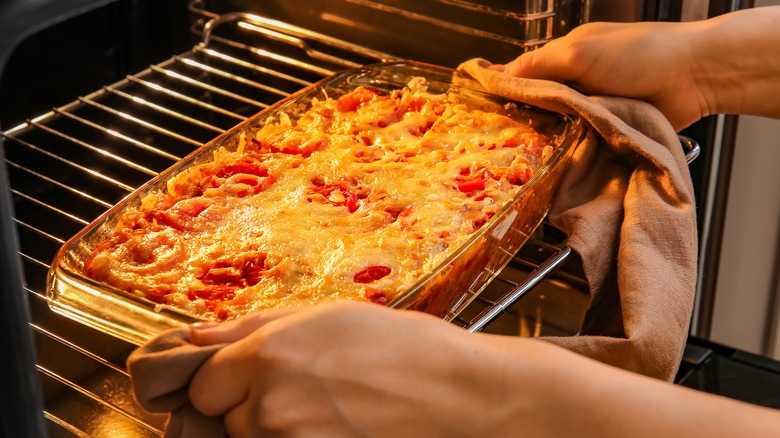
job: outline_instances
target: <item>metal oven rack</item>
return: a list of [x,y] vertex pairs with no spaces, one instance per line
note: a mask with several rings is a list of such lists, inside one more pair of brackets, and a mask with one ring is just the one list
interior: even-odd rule
[[[343,69],[394,57],[256,15],[232,14],[215,19],[205,26],[203,41],[188,52],[172,58],[2,133],[18,230],[38,362],[36,366],[43,384],[46,424],[52,436],[160,436],[164,426],[164,416],[145,413],[134,401],[124,363],[133,346],[50,311],[45,294],[45,281],[50,262],[64,241],[132,190],[203,143],[251,115],[320,78]],[[570,258],[563,234],[546,225],[489,288],[454,322],[471,331],[479,331]],[[568,283],[583,283],[573,276]]]

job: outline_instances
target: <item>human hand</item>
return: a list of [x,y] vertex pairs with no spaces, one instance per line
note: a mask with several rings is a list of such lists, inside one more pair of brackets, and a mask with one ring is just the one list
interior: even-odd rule
[[418,436],[451,435],[479,436],[479,411],[474,410],[485,397],[468,396],[479,391],[476,376],[480,371],[473,361],[477,346],[469,340],[472,335],[437,318],[416,312],[392,310],[374,304],[345,302],[319,306],[301,311],[269,311],[204,329],[192,328],[191,341],[198,345],[229,343],[202,366],[191,382],[189,393],[193,407],[207,415],[223,415],[227,430],[233,438],[256,436]]
[[703,21],[680,23],[645,22],[639,23],[589,23],[576,28],[566,36],[552,41],[539,49],[524,54],[505,65],[493,65],[493,69],[517,76],[566,82],[586,93],[642,99],[656,106],[669,120],[675,129],[679,130],[710,114],[749,114],[780,119],[780,32],[776,31],[780,25],[780,5],[741,10]]
[[505,65],[493,65],[491,69],[503,71],[511,75],[536,79],[545,79],[566,83],[588,94],[629,97],[644,100],[656,106],[678,131],[711,112],[711,93],[698,82],[692,66],[692,48],[689,41],[691,26],[678,23],[590,23],[576,28],[566,36],[552,41],[541,48],[525,53]]
[[188,396],[195,409],[207,415],[223,415],[226,428],[232,438],[301,436],[336,437],[363,436],[394,437],[465,436],[597,436],[601,437],[704,436],[776,436],[780,429],[780,414],[776,411],[706,394],[606,366],[545,342],[513,337],[472,334],[428,315],[390,309],[373,304],[341,302],[299,311],[281,310],[267,311],[218,326],[191,330],[191,341],[197,345],[228,343],[201,367],[191,382]]

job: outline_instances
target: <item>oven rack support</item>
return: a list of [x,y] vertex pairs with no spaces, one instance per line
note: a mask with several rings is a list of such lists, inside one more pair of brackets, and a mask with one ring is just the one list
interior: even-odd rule
[[[563,245],[556,245],[535,239],[530,239],[526,245],[544,248],[552,253],[542,262],[537,264],[516,256],[514,262],[532,269],[524,281],[517,283],[507,280],[499,276],[497,280],[506,282],[512,287],[496,300],[490,300],[481,296],[476,297],[485,307],[478,315],[470,319],[465,319],[459,316],[455,318],[455,322],[470,332],[482,331],[488,325],[566,262],[571,255],[573,251],[570,247]],[[701,151],[699,143],[690,137],[679,135],[678,137],[685,154],[686,161],[689,165],[698,157]]]

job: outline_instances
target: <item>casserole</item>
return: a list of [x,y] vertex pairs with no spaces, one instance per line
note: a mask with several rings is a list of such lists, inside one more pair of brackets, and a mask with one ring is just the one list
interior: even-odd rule
[[513,119],[526,123],[546,137],[555,150],[540,168],[513,194],[509,202],[503,202],[489,219],[455,247],[447,250],[434,266],[402,290],[387,297],[385,304],[394,308],[420,310],[450,320],[475,298],[512,257],[545,216],[559,179],[567,167],[574,148],[583,134],[580,121],[564,115],[546,112],[489,96],[456,76],[452,70],[420,63],[404,62],[378,64],[339,73],[302,90],[252,117],[213,140],[156,177],[119,203],[63,245],[51,266],[47,291],[53,309],[134,343],[140,343],[166,329],[208,318],[206,314],[125,290],[95,278],[87,272],[96,251],[122,225],[123,215],[139,206],[153,194],[166,193],[168,182],[175,176],[209,163],[218,151],[234,151],[244,146],[247,136],[267,125],[288,117],[294,119],[306,114],[315,101],[347,95],[359,87],[390,93],[422,79],[429,94],[445,95],[450,99],[467,106],[505,113]]

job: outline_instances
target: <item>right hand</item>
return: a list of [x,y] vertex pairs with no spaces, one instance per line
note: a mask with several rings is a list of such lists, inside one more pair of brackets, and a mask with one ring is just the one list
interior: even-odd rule
[[505,65],[495,65],[490,67],[517,76],[566,82],[586,93],[637,98],[654,105],[665,115],[675,129],[680,130],[705,116],[716,114],[749,114],[780,119],[780,31],[780,5],[737,11],[704,21],[680,23],[643,22],[639,23],[592,23],[586,24],[534,51],[528,52]]
[[566,36],[554,40],[540,48],[523,54],[505,65],[493,65],[491,69],[503,71],[510,75],[535,79],[544,79],[567,83],[577,89],[589,94],[630,97],[647,101],[657,107],[669,120],[677,131],[711,113],[707,89],[702,89],[693,74],[691,48],[687,37],[690,27],[676,23],[589,23],[576,28]]

